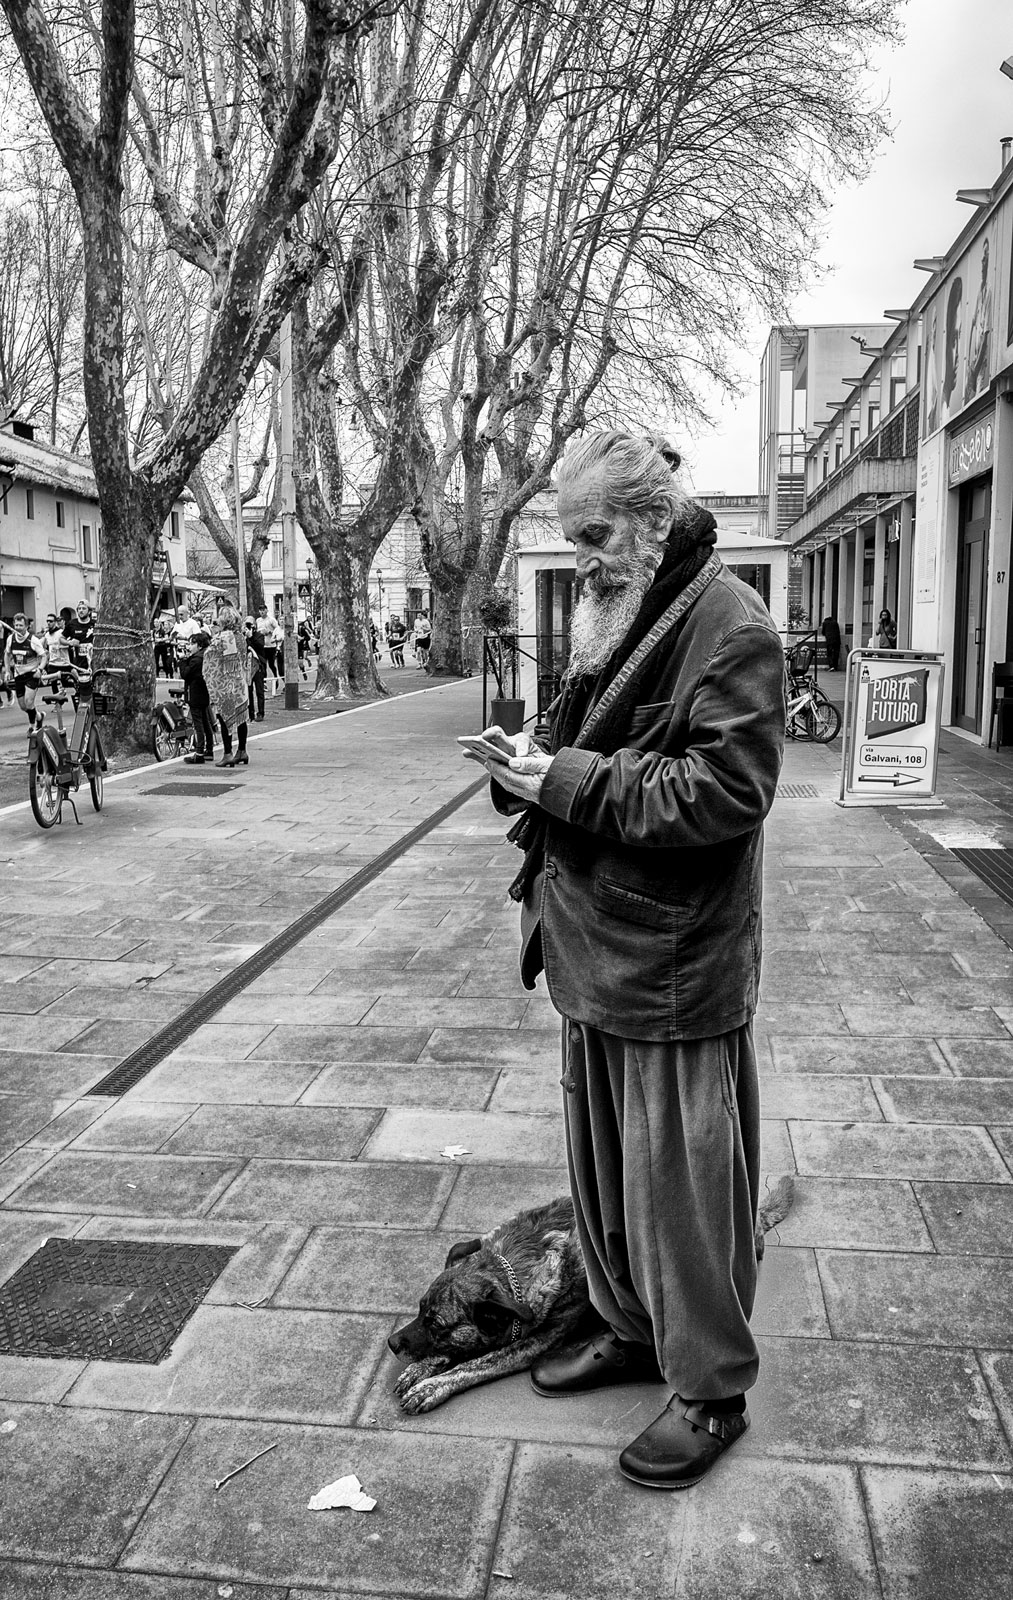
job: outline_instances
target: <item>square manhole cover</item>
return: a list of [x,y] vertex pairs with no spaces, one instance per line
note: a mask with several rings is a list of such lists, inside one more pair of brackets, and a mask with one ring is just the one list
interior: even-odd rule
[[776,786],[775,797],[779,799],[813,799],[820,798],[820,793],[816,786],[808,783],[781,783]]
[[51,1238],[0,1288],[0,1354],[55,1358],[69,1357],[150,1363],[159,1362],[238,1247],[232,1246]]
[[197,781],[181,781],[167,783],[141,792],[146,795],[157,795],[215,797],[244,786],[236,783]]

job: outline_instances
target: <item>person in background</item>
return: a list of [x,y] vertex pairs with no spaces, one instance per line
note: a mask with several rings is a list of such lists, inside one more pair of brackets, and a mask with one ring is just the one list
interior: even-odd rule
[[71,640],[64,631],[64,623],[61,617],[51,613],[48,617],[43,641],[46,653],[46,670],[53,673],[71,668]]
[[89,671],[92,659],[95,629],[91,609],[86,601],[80,600],[77,605],[75,613],[70,613],[68,608],[64,608],[64,633],[71,642],[71,653],[73,664],[82,670]]
[[827,671],[835,672],[839,671],[841,644],[841,633],[839,624],[833,615],[829,615],[822,620],[820,630],[826,642]]
[[[204,653],[203,674],[222,736],[223,754],[217,765],[222,768],[249,764],[247,749],[248,682],[247,665],[248,648],[241,619],[233,606],[226,604],[220,607],[214,626],[213,638]],[[233,753],[232,732],[237,731],[238,747]]]
[[179,672],[183,682],[186,700],[190,709],[195,732],[195,747],[193,752],[183,758],[185,764],[202,764],[213,755],[214,733],[210,713],[210,697],[203,675],[204,654],[210,642],[210,635],[198,630],[196,634],[186,637],[180,644]]
[[153,643],[156,679],[161,671],[168,678],[173,677],[173,656],[170,635],[170,622],[163,611],[156,620],[153,631]]
[[41,672],[45,662],[45,648],[42,642],[31,630],[25,613],[17,613],[13,619],[13,624],[4,648],[2,680],[11,686],[11,692],[16,696],[19,707],[27,716],[30,732],[36,722],[35,699],[42,682]]
[[392,616],[388,624],[388,640],[392,667],[404,668],[404,647],[407,636],[407,630],[400,616]]
[[875,647],[881,649],[896,649],[897,629],[891,613],[887,608],[883,608],[879,615],[875,640]]
[[417,670],[424,670],[428,667],[429,657],[432,641],[432,633],[431,624],[427,613],[421,612],[416,620],[413,639],[416,658],[416,664]]
[[264,634],[258,630],[253,617],[246,617],[244,627],[244,635],[249,652],[247,673],[248,677],[248,721],[264,721],[265,678],[266,666],[264,651]]
[[311,629],[308,621],[304,619],[297,624],[297,658],[299,670],[303,679],[308,681],[308,677],[306,665],[311,646]]
[[200,621],[192,617],[188,606],[184,604],[179,607],[177,617],[170,629],[170,638],[173,648],[173,653],[178,663],[182,653],[181,646],[186,641],[203,631]]
[[13,633],[12,625],[0,617],[0,690],[6,697],[7,705],[12,703],[14,696],[13,688],[7,679],[6,673],[2,670],[6,655],[8,642]]

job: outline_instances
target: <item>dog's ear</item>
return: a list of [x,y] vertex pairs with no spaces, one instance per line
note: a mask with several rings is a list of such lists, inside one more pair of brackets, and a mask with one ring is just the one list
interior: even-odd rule
[[457,1263],[478,1251],[482,1245],[479,1237],[475,1239],[455,1242],[451,1247],[446,1258],[444,1270],[448,1269]]
[[494,1285],[483,1299],[475,1304],[472,1310],[472,1320],[480,1332],[491,1334],[498,1332],[502,1327],[505,1320],[518,1320],[527,1324],[534,1320],[534,1313],[528,1305],[515,1299],[498,1285]]

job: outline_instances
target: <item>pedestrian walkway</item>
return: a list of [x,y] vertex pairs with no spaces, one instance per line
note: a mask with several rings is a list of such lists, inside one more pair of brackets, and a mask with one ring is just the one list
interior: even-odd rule
[[[521,1375],[465,1394],[418,1418],[402,1414],[391,1392],[398,1366],[385,1347],[454,1242],[566,1189],[558,1088],[558,1025],[543,991],[527,994],[516,979],[516,909],[504,892],[519,860],[482,792],[467,800],[119,1097],[87,1092],[226,973],[470,785],[452,736],[478,724],[480,687],[472,680],[251,740],[251,766],[228,774],[160,766],[110,784],[104,814],[41,836],[27,811],[3,817],[0,1006],[0,1285],[49,1238],[215,1245],[235,1251],[160,1362],[0,1355],[1,1592],[12,1600],[167,1600],[383,1597],[759,1600],[961,1600],[1010,1592],[1013,1477],[1013,952],[936,866],[946,847],[924,829],[960,820],[968,765],[953,756],[946,811],[894,813],[834,806],[839,747],[791,746],[767,835],[764,990],[756,1024],[763,1078],[765,1181],[797,1173],[795,1208],[768,1244],[755,1320],[763,1361],[750,1432],[699,1487],[678,1497],[639,1490],[618,1474],[615,1455],[660,1409],[668,1393],[648,1386],[548,1402]],[[311,1494],[351,1472],[377,1502],[372,1514],[308,1511]],[[1013,809],[993,795],[994,816],[1013,831]]]

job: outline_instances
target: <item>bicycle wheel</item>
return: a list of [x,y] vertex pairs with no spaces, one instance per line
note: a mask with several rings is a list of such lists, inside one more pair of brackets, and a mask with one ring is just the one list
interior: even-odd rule
[[43,829],[49,829],[60,820],[63,800],[63,792],[56,779],[56,770],[46,749],[43,745],[39,750],[37,760],[31,764],[29,771],[29,791],[31,808],[37,822]]
[[813,692],[812,698],[806,708],[806,719],[809,729],[809,737],[817,742],[829,743],[836,737],[840,729],[841,720],[839,711],[826,697],[822,692],[817,690]]
[[102,762],[103,756],[100,739],[97,730],[93,728],[89,739],[87,763],[87,769],[93,809],[98,813],[102,809],[104,794],[104,784],[102,770]]
[[153,753],[157,762],[161,762],[171,759],[175,752],[175,747],[173,739],[160,718],[154,723],[152,738],[152,745]]

